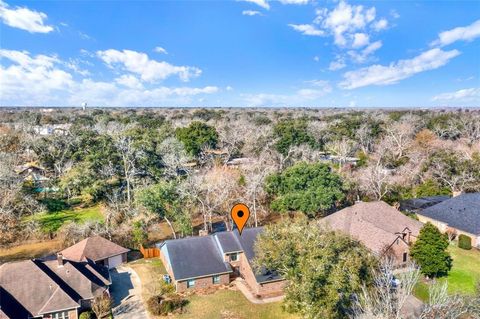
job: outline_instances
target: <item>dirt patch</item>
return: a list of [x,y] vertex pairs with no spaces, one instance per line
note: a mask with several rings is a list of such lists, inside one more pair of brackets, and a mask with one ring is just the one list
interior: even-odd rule
[[32,242],[26,243],[16,246],[9,248],[0,249],[0,263],[3,263],[11,261],[22,260],[26,259],[39,258],[54,254],[63,248],[60,240],[49,240],[38,242]]

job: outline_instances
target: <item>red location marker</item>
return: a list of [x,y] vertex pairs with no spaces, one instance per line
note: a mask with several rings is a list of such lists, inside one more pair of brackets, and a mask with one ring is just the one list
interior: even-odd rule
[[239,231],[240,236],[241,234],[243,229],[250,215],[250,213],[249,209],[246,205],[242,204],[237,204],[232,207],[231,213],[231,217],[237,227]]

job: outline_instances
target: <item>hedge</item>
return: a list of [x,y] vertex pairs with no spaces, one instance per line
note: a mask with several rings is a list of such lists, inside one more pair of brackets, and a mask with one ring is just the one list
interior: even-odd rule
[[471,237],[468,236],[463,234],[460,234],[459,237],[458,247],[466,250],[470,250],[472,247],[472,243],[471,245],[472,240]]

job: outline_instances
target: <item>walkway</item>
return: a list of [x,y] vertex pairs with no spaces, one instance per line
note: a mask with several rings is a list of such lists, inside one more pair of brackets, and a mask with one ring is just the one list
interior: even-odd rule
[[285,296],[280,296],[260,299],[253,295],[246,283],[243,279],[239,278],[238,278],[234,280],[234,282],[236,286],[251,303],[258,304],[263,304],[275,302],[279,302],[283,300]]

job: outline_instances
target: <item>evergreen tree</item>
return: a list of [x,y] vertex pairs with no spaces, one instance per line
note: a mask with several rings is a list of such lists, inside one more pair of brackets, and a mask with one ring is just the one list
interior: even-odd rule
[[447,237],[438,230],[439,229],[430,223],[426,223],[421,230],[418,238],[411,249],[411,257],[421,266],[421,270],[424,275],[431,277],[437,277],[446,275],[451,268],[452,264],[452,259],[447,250],[449,243]]

